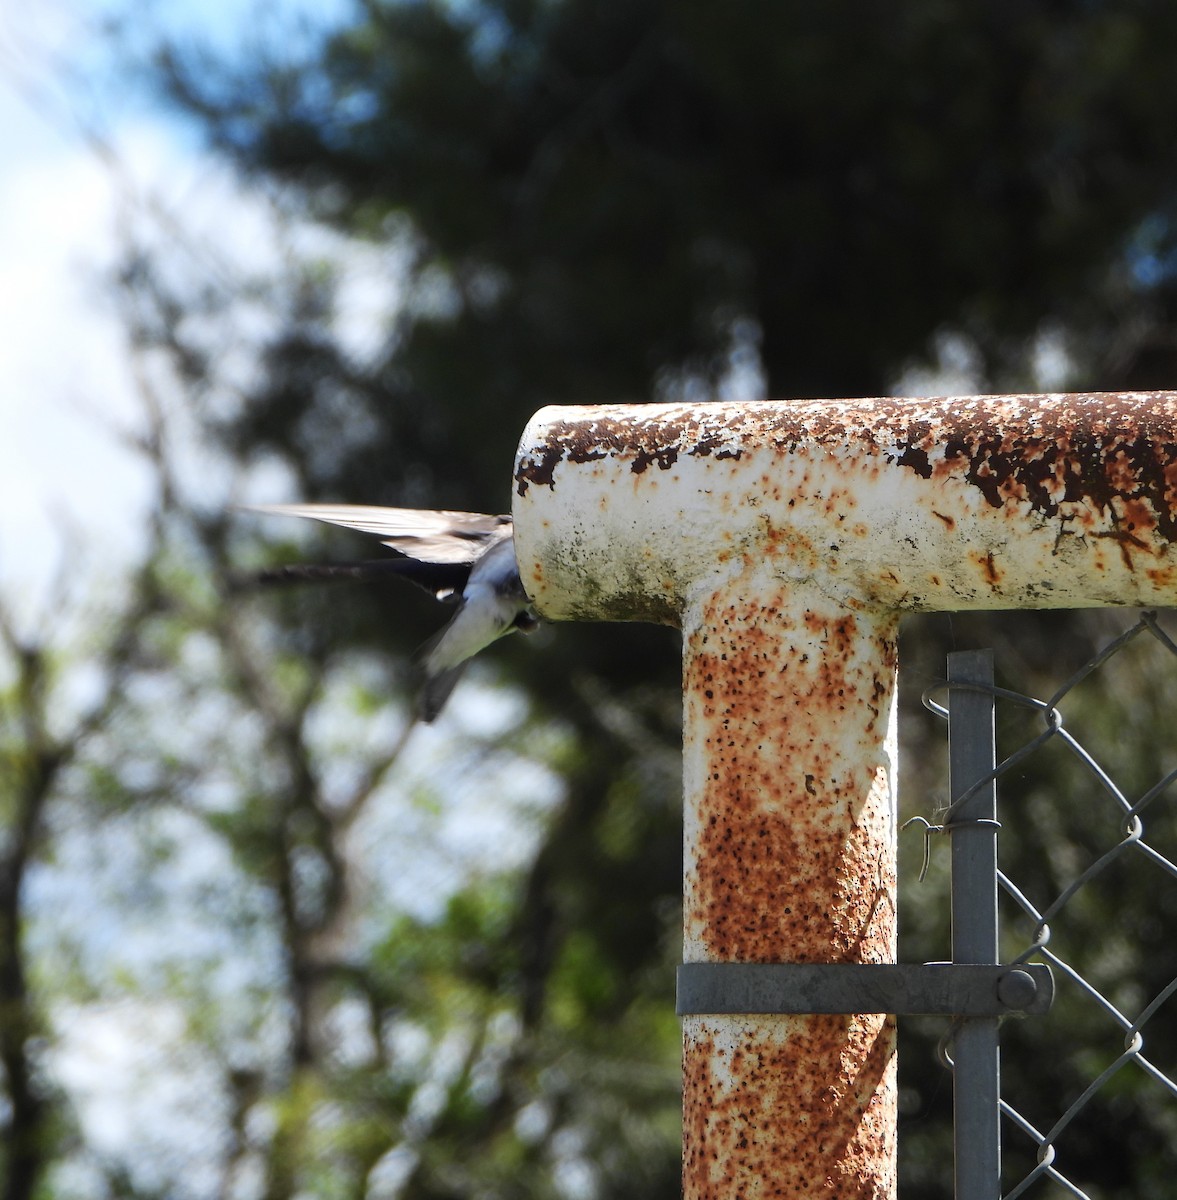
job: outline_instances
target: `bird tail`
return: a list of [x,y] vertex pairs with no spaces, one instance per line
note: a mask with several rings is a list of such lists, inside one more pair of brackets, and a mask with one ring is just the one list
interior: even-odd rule
[[469,660],[464,661],[435,673],[425,675],[417,696],[417,718],[424,723],[432,723],[439,714],[468,666]]
[[450,647],[444,641],[453,628],[452,620],[423,643],[414,656],[414,670],[416,678],[416,693],[415,718],[424,723],[432,723],[438,716],[470,663],[469,657],[464,657],[455,662],[447,651]]
[[[395,559],[367,562],[343,563],[309,563],[291,564],[260,570],[248,577],[248,582],[259,585],[350,580],[368,580],[385,577],[394,573],[399,564]],[[388,570],[390,562],[395,570]]]
[[232,581],[234,591],[248,591],[253,588],[285,584],[380,580],[395,576],[410,581],[441,600],[453,599],[468,579],[469,566],[426,563],[403,557],[388,557],[375,560],[335,563],[305,563],[284,565],[237,576]]

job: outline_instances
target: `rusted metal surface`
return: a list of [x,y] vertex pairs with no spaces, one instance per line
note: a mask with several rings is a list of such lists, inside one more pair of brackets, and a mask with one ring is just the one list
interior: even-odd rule
[[[684,860],[684,957],[685,961],[782,962],[890,962],[895,952],[894,770],[893,705],[896,619],[888,614],[849,613],[817,594],[799,597],[767,577],[762,564],[752,564],[684,615]],[[755,1195],[886,1197],[893,1191],[895,1138],[894,1025],[888,1017],[796,1016],[792,1017],[689,1017],[684,1020],[684,1195],[691,1197]]]
[[[681,625],[684,641],[684,957],[687,961],[882,962],[895,959],[894,718],[895,630],[901,610],[1172,603],[1177,591],[1177,393],[546,409],[524,434],[516,470],[515,539],[523,582],[540,613],[556,618],[657,620]],[[684,1019],[684,1184],[686,1196],[893,1196],[895,1133],[894,1028],[886,1017],[693,1017]]]
[[705,540],[709,553],[777,556],[783,580],[821,575],[823,589],[864,603],[911,610],[1167,603],[1177,590],[1177,393],[1115,394],[775,402],[681,406],[612,406],[543,410],[525,433],[516,472],[515,520],[524,530],[525,583],[540,609],[553,617],[674,619],[695,583],[692,564],[683,561],[681,529]]
[[745,598],[764,581],[750,571],[688,615],[684,649],[685,722],[692,735],[684,750],[687,843],[685,961],[889,961],[891,905],[882,901],[894,876],[885,851],[893,831],[888,783],[892,756],[888,736],[895,668],[894,618],[848,613],[814,595],[798,610],[780,590]]

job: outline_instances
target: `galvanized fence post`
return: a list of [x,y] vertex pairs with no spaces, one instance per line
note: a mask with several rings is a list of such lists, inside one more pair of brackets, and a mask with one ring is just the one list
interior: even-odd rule
[[[685,959],[708,963],[887,963],[895,947],[895,633],[899,612],[1173,603],[1177,597],[1177,393],[569,407],[541,410],[523,434],[515,471],[515,544],[523,583],[542,615],[553,619],[646,620],[678,625],[684,632]],[[687,1196],[893,1197],[895,1181],[894,1018],[869,1014],[812,1016],[783,1004],[747,1011],[720,1006],[684,1019],[684,1186]],[[992,957],[988,927],[973,945],[966,917],[961,952]],[[989,855],[989,839],[963,830],[962,856]]]
[[[999,964],[996,783],[993,774],[996,763],[992,651],[960,651],[949,655],[949,782],[953,816],[946,827],[951,836],[951,895],[953,963]],[[956,1025],[949,1043],[953,1067],[954,1097],[955,1200],[998,1200],[1001,1194],[998,1017],[963,1017]]]

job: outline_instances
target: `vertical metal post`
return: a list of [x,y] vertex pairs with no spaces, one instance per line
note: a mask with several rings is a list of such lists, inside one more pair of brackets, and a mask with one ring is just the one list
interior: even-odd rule
[[[998,1018],[962,1019],[953,1040],[955,1129],[955,1200],[1000,1200],[1000,1139]],[[952,950],[954,963],[998,964],[996,782],[990,779],[954,811],[950,825],[952,877],[951,884]],[[990,650],[953,652],[948,661],[949,700],[950,792],[953,805],[995,767],[994,698],[990,692],[969,690],[961,685],[993,686],[993,656]]]
[[[895,961],[896,886],[894,798],[896,622],[892,614],[856,613],[798,586],[786,587],[753,565],[684,613],[684,962],[886,963]],[[779,1196],[894,1200],[896,1127],[895,1019],[881,1015],[736,1015],[684,1016],[684,1197],[689,1200]]]

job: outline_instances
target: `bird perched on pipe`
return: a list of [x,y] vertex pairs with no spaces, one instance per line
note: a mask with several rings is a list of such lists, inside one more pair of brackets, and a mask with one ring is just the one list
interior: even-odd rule
[[515,629],[530,633],[538,624],[538,618],[524,590],[516,563],[511,516],[447,511],[423,510],[340,504],[250,505],[253,512],[309,518],[376,535],[398,556],[357,563],[291,565],[264,572],[259,578],[264,582],[349,578],[368,579],[392,574],[402,576],[432,593],[439,600],[457,604],[453,617],[418,653],[423,679],[417,703],[417,717],[428,724],[437,717],[471,659],[477,652]]

